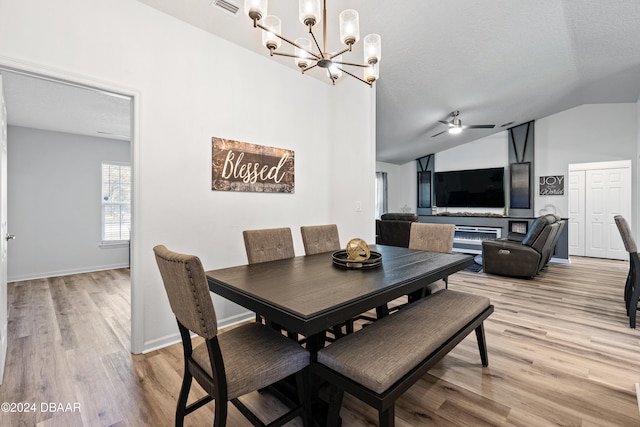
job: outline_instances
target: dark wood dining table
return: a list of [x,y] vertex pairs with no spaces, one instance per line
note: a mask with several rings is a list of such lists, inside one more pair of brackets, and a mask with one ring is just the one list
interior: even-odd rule
[[268,262],[206,271],[210,291],[263,316],[287,330],[307,337],[307,347],[314,359],[317,352],[324,344],[326,330],[374,308],[385,306],[387,302],[420,289],[426,285],[450,275],[473,264],[473,259],[470,255],[428,252],[393,246],[371,245],[371,250],[382,254],[381,266],[370,269],[344,269],[333,264],[332,252]]

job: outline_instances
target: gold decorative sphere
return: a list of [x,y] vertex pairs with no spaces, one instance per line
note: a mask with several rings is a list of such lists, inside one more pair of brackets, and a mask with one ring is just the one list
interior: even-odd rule
[[370,259],[370,250],[368,244],[363,240],[359,238],[354,238],[347,243],[346,250],[348,260],[357,261],[364,261]]

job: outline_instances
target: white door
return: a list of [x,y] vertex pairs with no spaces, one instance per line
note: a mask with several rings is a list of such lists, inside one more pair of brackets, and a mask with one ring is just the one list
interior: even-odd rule
[[0,343],[0,384],[2,384],[7,348],[7,313],[8,309],[7,290],[7,239],[9,239],[7,225],[7,120],[7,116],[3,92],[2,77],[0,74],[0,120],[1,124],[0,135],[0,238]]
[[586,220],[585,255],[595,257],[627,260],[628,257],[613,217],[619,214],[630,220],[631,205],[630,168],[614,168],[610,169],[586,170],[586,195],[585,204]]
[[570,255],[585,256],[585,243],[584,239],[585,233],[585,170],[569,171],[569,180],[568,184],[569,192],[569,207],[568,236],[568,246]]

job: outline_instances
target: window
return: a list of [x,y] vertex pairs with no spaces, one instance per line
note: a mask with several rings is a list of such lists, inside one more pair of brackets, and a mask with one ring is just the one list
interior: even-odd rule
[[102,240],[104,244],[129,242],[130,237],[131,213],[131,168],[129,164],[107,163],[102,163]]
[[388,208],[387,195],[387,172],[376,172],[375,199],[375,212],[376,218],[380,218],[381,215],[387,212]]

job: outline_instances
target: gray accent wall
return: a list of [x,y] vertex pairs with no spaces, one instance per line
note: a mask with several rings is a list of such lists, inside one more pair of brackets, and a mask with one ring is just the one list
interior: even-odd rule
[[8,225],[10,233],[16,235],[16,240],[9,242],[8,255],[8,281],[14,281],[123,267],[129,267],[129,245],[101,247],[101,165],[102,161],[131,162],[130,142],[11,126],[8,129]]

